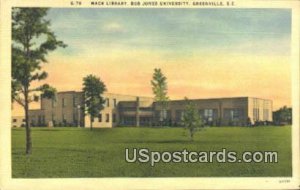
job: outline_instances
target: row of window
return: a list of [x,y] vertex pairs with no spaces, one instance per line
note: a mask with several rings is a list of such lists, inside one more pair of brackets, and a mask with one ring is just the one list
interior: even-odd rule
[[[17,122],[17,119],[13,119],[12,122],[15,123]],[[25,119],[22,119],[22,122],[25,122]]]
[[[243,117],[244,117],[244,110],[239,108],[234,108],[236,109],[224,109],[224,114],[223,112],[224,118],[234,121],[236,120],[236,121]],[[203,119],[208,121],[212,121],[217,118],[218,118],[218,110],[216,109],[201,109],[200,108],[199,113],[202,118]],[[177,121],[181,120],[182,116],[183,118],[184,111],[182,110],[176,110],[175,117]]]
[[[110,100],[111,99],[107,98],[105,100],[106,107],[110,107]],[[117,107],[117,101],[114,97],[113,102],[113,106],[116,107]]]
[[[123,125],[131,125],[135,126],[136,124],[136,117],[132,116],[125,116],[121,118],[120,119],[120,124]],[[140,117],[140,118],[139,122],[140,126],[150,126],[152,123],[152,119],[148,117]]]
[[[110,114],[108,113],[106,114],[105,115],[105,122],[110,122]],[[103,122],[102,115],[103,114],[99,113],[97,118],[98,120],[98,122]],[[116,114],[112,114],[112,122],[115,123],[116,121]],[[73,121],[77,121],[77,120],[79,116],[78,116],[75,114],[73,114]],[[62,120],[65,121],[66,121],[66,119],[65,114],[62,114]],[[52,114],[52,119],[53,121],[56,120],[55,116],[56,115]],[[94,122],[94,118],[93,117],[92,122]]]
[[[111,114],[107,113],[105,115],[105,122],[108,122],[106,123],[110,122],[110,115]],[[98,121],[99,122],[103,122],[102,115],[101,113],[97,115],[99,116],[97,117]],[[116,121],[116,114],[112,114],[112,122],[115,123]],[[92,118],[92,122],[94,122],[94,118]]]
[[31,123],[34,124],[41,124],[45,123],[45,116],[43,115],[38,115],[37,117],[37,121],[33,116],[31,119]]

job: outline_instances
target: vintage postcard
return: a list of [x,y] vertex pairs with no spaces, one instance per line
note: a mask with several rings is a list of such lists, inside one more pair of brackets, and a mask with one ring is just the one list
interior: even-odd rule
[[1,0],[1,54],[0,83],[2,92],[0,100],[1,108],[0,122],[1,128],[0,189],[6,190],[23,188],[28,189],[299,189],[299,61],[300,1],[210,1],[190,0],[186,1],[166,0],[69,0],[48,2],[40,0],[11,1]]

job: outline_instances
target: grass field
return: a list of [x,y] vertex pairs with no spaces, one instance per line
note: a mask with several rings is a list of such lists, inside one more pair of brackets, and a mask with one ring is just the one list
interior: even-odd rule
[[[208,128],[196,134],[194,142],[190,142],[185,130],[181,128],[127,128],[123,127],[110,129],[95,129],[91,132],[89,129],[67,128],[43,128],[32,128],[33,150],[32,155],[27,159],[24,153],[25,151],[25,129],[12,129],[12,174],[14,178],[76,177],[198,177],[209,177],[238,176],[242,177],[257,176],[291,176],[292,172],[291,159],[291,127],[257,127],[253,128],[243,127],[214,127]],[[241,154],[244,151],[278,151],[278,163],[168,163],[158,163],[152,168],[149,163],[129,163],[125,162],[125,148],[148,148],[153,151],[180,151],[184,149],[199,151],[219,151],[225,148],[229,151],[236,151]]]

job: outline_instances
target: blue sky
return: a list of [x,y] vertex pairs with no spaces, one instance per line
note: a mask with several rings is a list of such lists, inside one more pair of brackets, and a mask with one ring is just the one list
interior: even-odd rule
[[190,50],[209,51],[226,51],[247,53],[254,54],[264,54],[273,53],[285,55],[289,53],[289,48],[291,28],[291,12],[287,9],[112,9],[108,8],[104,9],[68,9],[61,8],[50,10],[49,17],[52,22],[52,28],[60,39],[63,39],[70,46],[60,52],[69,55],[82,53],[90,48],[95,48],[104,49],[116,45],[131,49],[150,49],[184,55],[189,55]]
[[[64,41],[69,46],[65,49],[59,48],[47,56],[49,64],[45,64],[44,68],[50,76],[44,81],[56,87],[57,91],[74,90],[82,90],[82,78],[89,74],[93,74],[100,77],[111,93],[138,95],[153,97],[150,82],[154,68],[161,68],[168,81],[168,94],[171,99],[194,98],[232,97],[241,96],[259,97],[273,100],[274,110],[284,105],[291,105],[291,72],[290,57],[291,35],[291,11],[287,9],[148,9],[74,8],[51,8],[48,17],[52,24],[51,28],[60,40]],[[32,104],[33,108],[38,108]]]
[[247,96],[264,98],[274,100],[274,108],[286,105],[291,105],[291,72],[290,61],[291,13],[289,9],[156,9],[81,8],[77,9],[53,8],[49,10],[48,18],[52,24],[52,28],[59,39],[63,40],[68,46],[65,50],[60,48],[48,55],[49,64],[46,64],[44,68],[49,74],[46,82],[56,87],[58,91],[71,90],[81,90],[82,84],[82,78],[89,74],[93,74],[100,77],[105,83],[109,92],[114,93],[149,96],[153,96],[150,82],[154,68],[161,68],[168,80],[168,93],[171,99],[181,99],[186,96],[192,98]]

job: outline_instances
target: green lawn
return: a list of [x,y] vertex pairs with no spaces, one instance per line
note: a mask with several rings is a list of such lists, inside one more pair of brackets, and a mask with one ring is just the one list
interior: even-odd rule
[[[243,177],[254,176],[292,176],[291,155],[291,127],[257,127],[253,128],[243,127],[216,127],[208,128],[196,134],[194,143],[189,141],[186,131],[181,128],[124,128],[102,129],[95,129],[91,132],[89,129],[67,128],[55,128],[51,129],[43,128],[32,128],[33,150],[32,155],[27,159],[24,153],[25,151],[25,129],[12,129],[12,177],[19,178],[72,177],[198,177],[208,177],[239,176]],[[180,151],[184,149],[199,151],[219,151],[225,148],[229,151],[236,151],[241,154],[244,151],[278,151],[278,163],[166,163],[158,163],[152,168],[149,163],[129,163],[125,162],[125,148],[148,148],[153,151]]]

